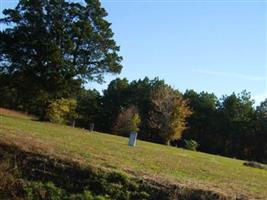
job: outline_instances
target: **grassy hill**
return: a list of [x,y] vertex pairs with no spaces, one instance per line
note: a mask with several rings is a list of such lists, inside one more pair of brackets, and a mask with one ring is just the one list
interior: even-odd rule
[[129,139],[97,132],[90,132],[86,130],[36,121],[30,117],[3,110],[0,110],[0,148],[2,145],[2,151],[7,151],[7,147],[13,147],[18,151],[40,155],[52,160],[58,160],[75,163],[84,169],[91,168],[105,172],[117,172],[123,174],[131,179],[135,179],[142,180],[148,183],[169,188],[169,191],[174,190],[181,192],[181,190],[190,191],[204,191],[211,192],[218,199],[230,198],[231,199],[267,199],[267,171],[243,166],[243,161],[202,153],[189,151],[177,148],[140,141],[138,139],[136,148],[126,146]]

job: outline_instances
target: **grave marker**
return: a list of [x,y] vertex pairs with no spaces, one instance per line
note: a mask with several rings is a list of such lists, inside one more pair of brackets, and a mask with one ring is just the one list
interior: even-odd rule
[[90,123],[90,130],[89,128],[90,132],[92,132],[94,131],[94,123]]
[[137,132],[134,132],[134,131],[130,133],[130,136],[128,146],[134,146],[132,147],[136,146]]

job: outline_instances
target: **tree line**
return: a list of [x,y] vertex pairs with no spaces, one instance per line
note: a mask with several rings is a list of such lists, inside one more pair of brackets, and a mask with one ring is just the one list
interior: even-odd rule
[[[188,90],[182,93],[172,88],[163,81],[157,78],[151,80],[146,78],[130,82],[125,78],[123,79],[118,78],[112,81],[101,95],[97,90],[92,90],[81,88],[79,94],[75,97],[67,99],[63,98],[51,100],[47,108],[44,108],[47,112],[45,119],[55,123],[67,124],[72,125],[75,121],[75,126],[83,128],[90,129],[90,124],[94,124],[95,130],[99,131],[128,137],[131,131],[138,131],[138,138],[147,141],[187,148],[188,144],[195,144],[189,149],[195,149],[199,151],[226,156],[250,160],[254,160],[267,163],[267,146],[266,142],[267,136],[267,99],[258,106],[254,107],[254,102],[249,93],[244,91],[239,94],[226,95],[218,99],[213,93],[203,92],[198,93],[193,90]],[[4,102],[2,100],[0,106],[11,108],[18,107],[17,108],[24,106],[15,104],[10,101]]]
[[115,134],[120,134],[114,131],[114,126],[117,122],[118,116],[130,107],[134,105],[138,110],[141,121],[139,128],[139,138],[144,140],[181,147],[185,147],[191,140],[197,142],[197,150],[205,152],[244,159],[267,162],[267,99],[262,102],[256,108],[249,92],[243,91],[239,94],[224,95],[220,98],[216,97],[213,93],[203,92],[198,93],[193,90],[188,90],[182,93],[172,88],[163,81],[157,78],[151,80],[147,78],[141,80],[133,81],[129,83],[127,79],[117,79],[112,81],[101,96],[96,90],[87,90],[87,95],[82,97],[89,101],[83,101],[81,97],[78,102],[90,102],[89,104],[84,104],[82,113],[91,117],[84,118],[79,122],[85,126],[94,121],[98,130]]
[[219,98],[212,93],[202,92],[198,93],[193,90],[188,90],[183,93],[173,88],[158,78],[152,79],[146,78],[129,82],[126,78],[113,80],[101,95],[98,91],[85,89],[84,84],[89,81],[103,82],[105,73],[119,74],[122,68],[121,63],[122,58],[119,54],[119,47],[114,40],[111,25],[105,18],[107,13],[98,0],[86,0],[82,3],[68,2],[64,0],[20,0],[17,6],[13,9],[3,10],[4,18],[0,19],[0,23],[6,27],[0,31],[0,106],[34,114],[43,120],[90,129],[90,124],[94,124],[96,130],[104,132],[126,136],[133,130],[138,132],[138,138],[148,141],[199,150],[204,152],[251,160],[255,160],[267,163],[267,100],[263,101],[258,107],[254,107],[254,102],[248,92],[244,91],[239,94],[233,94]]

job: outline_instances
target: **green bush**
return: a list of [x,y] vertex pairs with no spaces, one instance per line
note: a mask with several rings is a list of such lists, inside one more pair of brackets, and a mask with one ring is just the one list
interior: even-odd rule
[[99,196],[94,196],[91,192],[86,190],[80,193],[74,194],[70,194],[68,193],[63,189],[57,187],[51,182],[46,183],[38,182],[29,182],[25,187],[24,186],[25,196],[27,200],[107,200],[111,199],[107,196],[103,196],[97,195]]
[[78,116],[76,112],[77,102],[75,99],[66,99],[60,98],[62,99],[57,99],[51,102],[48,107],[46,114],[46,116],[47,120],[53,123],[64,124],[70,124],[74,123],[75,119],[77,119]]
[[59,200],[63,199],[66,195],[64,190],[60,190],[62,189],[56,187],[53,183],[49,182],[44,184],[40,182],[31,182],[23,189],[25,189],[26,197],[27,200],[44,199]]
[[199,146],[199,145],[196,141],[192,140],[184,140],[185,144],[185,146],[184,147],[189,150],[196,151]]

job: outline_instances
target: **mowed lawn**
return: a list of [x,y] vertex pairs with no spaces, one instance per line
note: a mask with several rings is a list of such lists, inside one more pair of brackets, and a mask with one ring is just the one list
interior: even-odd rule
[[252,199],[267,199],[267,171],[243,166],[244,161],[233,159],[202,153],[189,151],[177,148],[145,142],[137,140],[137,147],[127,147],[128,139],[126,138],[95,132],[92,133],[86,130],[36,121],[13,113],[0,112],[0,143],[16,145],[24,150],[41,153],[51,157],[76,161],[85,166],[92,166],[109,170],[116,170],[125,172],[128,174],[165,183],[177,184],[188,187],[215,191],[223,194],[235,196],[245,195]]

